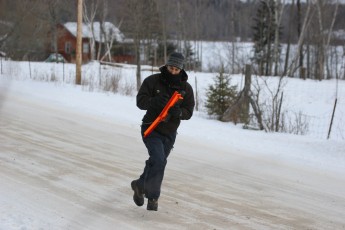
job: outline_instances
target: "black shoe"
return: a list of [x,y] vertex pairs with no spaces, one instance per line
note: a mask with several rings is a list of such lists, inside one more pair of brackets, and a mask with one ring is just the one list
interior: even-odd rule
[[136,205],[138,206],[142,206],[144,203],[144,197],[143,193],[140,188],[139,188],[137,184],[137,180],[135,180],[131,182],[131,187],[134,192],[133,199]]
[[147,210],[153,211],[157,211],[158,209],[158,200],[156,199],[148,199],[147,208]]

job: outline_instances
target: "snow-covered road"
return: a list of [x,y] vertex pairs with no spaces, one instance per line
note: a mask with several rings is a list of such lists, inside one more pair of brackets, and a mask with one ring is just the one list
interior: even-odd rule
[[158,212],[148,212],[144,207],[138,207],[133,204],[130,182],[140,174],[146,158],[146,151],[139,135],[139,128],[107,117],[88,114],[70,107],[58,106],[34,97],[25,97],[15,91],[7,91],[1,90],[0,98],[0,229],[6,230],[19,229],[151,229],[321,229],[345,229],[345,180],[334,173],[321,171],[311,168],[303,168],[294,164],[277,159],[260,157],[234,149],[226,149],[180,135],[168,161]]

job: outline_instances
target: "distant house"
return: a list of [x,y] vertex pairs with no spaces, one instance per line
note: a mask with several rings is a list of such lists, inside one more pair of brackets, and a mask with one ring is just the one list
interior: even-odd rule
[[[129,46],[124,43],[125,37],[121,32],[116,26],[109,22],[105,22],[101,28],[101,23],[97,22],[94,22],[93,25],[89,24],[83,23],[82,30],[82,60],[84,63],[89,61],[93,59],[92,57],[91,44],[95,43],[94,44],[94,59],[97,59],[97,55],[101,46],[100,58],[104,60],[109,61],[132,63],[135,58],[128,52],[123,52],[119,54],[114,53],[114,50],[118,50],[118,47],[125,46]],[[77,27],[77,22],[67,22],[66,24],[57,24],[56,43],[52,44],[50,48],[50,52],[52,53],[56,51],[60,54],[69,62],[75,63],[76,59],[76,49]],[[112,47],[110,54],[110,56],[108,52],[106,47]]]

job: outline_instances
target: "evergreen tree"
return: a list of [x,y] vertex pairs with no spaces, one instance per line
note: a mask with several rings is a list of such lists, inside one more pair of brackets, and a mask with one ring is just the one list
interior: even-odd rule
[[227,108],[233,104],[235,100],[238,93],[237,90],[237,85],[232,86],[230,85],[231,79],[228,75],[224,75],[224,71],[222,69],[219,74],[214,79],[214,85],[209,85],[208,89],[206,93],[207,99],[206,105],[205,106],[209,115],[216,115],[218,120],[223,115]]
[[254,55],[253,59],[258,66],[259,74],[268,76],[272,74],[272,66],[275,59],[274,56],[274,49],[275,33],[277,28],[276,15],[276,8],[274,0],[261,0],[255,19],[254,18],[255,24],[253,28],[254,32],[253,36],[254,46]]
[[183,53],[186,59],[185,64],[185,68],[189,70],[193,69],[193,64],[196,62],[195,57],[195,53],[193,48],[190,42],[185,42],[184,47]]

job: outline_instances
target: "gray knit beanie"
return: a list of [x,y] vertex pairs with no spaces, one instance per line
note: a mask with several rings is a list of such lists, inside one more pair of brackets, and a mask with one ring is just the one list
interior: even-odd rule
[[170,55],[166,64],[167,65],[176,67],[180,69],[183,69],[184,61],[185,60],[184,56],[180,53],[175,52]]

